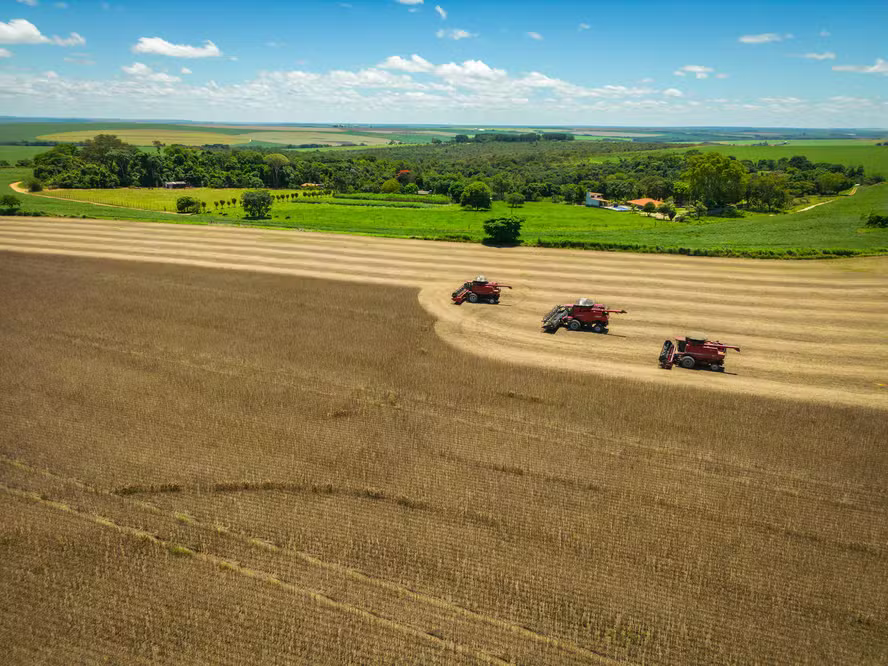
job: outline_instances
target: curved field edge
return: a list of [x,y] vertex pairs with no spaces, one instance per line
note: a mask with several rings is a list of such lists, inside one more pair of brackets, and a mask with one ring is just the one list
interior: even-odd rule
[[[23,211],[48,215],[108,219],[172,222],[189,224],[291,229],[414,239],[481,242],[483,238],[482,222],[489,217],[518,214],[526,219],[522,233],[525,245],[611,251],[773,259],[823,258],[888,254],[888,229],[865,229],[861,217],[871,212],[888,211],[888,184],[860,188],[854,197],[838,197],[827,206],[818,206],[803,212],[779,215],[750,214],[740,219],[709,218],[693,223],[665,222],[642,216],[543,202],[531,203],[514,212],[501,202],[495,202],[492,212],[465,211],[452,204],[419,209],[394,206],[351,206],[323,203],[275,203],[269,220],[254,221],[243,219],[243,211],[228,208],[225,215],[210,213],[194,216],[174,216],[166,212],[112,205],[122,196],[131,196],[137,204],[138,191],[90,191],[97,203],[48,198],[55,195],[16,194],[24,201]],[[1,169],[0,187],[8,186],[27,177],[27,169]],[[91,196],[77,191],[66,196]]]

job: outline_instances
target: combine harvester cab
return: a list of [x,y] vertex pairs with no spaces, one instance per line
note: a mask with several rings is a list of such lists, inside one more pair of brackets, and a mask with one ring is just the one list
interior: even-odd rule
[[676,337],[674,344],[672,340],[665,341],[658,360],[661,368],[670,369],[676,364],[683,368],[690,369],[697,367],[708,367],[711,371],[723,372],[726,350],[730,349],[740,352],[740,347],[716,341],[711,341],[702,336]]
[[545,332],[554,333],[560,326],[565,326],[570,330],[576,331],[587,329],[597,333],[607,333],[609,324],[609,313],[626,314],[625,310],[608,309],[606,305],[595,303],[592,299],[582,298],[575,304],[557,305],[542,319],[542,327]]
[[451,297],[453,302],[458,305],[466,301],[471,303],[486,302],[493,304],[498,304],[500,297],[502,288],[512,289],[512,286],[488,281],[483,275],[479,275],[472,281],[466,282],[452,293]]

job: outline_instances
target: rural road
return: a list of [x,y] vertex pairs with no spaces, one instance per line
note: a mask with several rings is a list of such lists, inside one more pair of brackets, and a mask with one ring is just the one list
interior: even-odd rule
[[[885,322],[888,317],[888,257],[822,261],[764,261],[526,248],[498,249],[477,245],[254,229],[53,218],[0,217],[0,250],[114,258],[277,273],[418,288],[419,303],[437,319],[436,330],[443,339],[460,350],[505,361],[652,382],[827,403],[888,408],[888,357]],[[696,330],[742,348],[742,354],[729,352],[726,373],[658,369],[656,359],[664,339]],[[612,317],[610,335],[561,330],[553,336],[540,333],[540,319],[555,303],[568,303],[581,296],[629,311]],[[478,273],[513,286],[498,305],[451,305],[449,292]]]

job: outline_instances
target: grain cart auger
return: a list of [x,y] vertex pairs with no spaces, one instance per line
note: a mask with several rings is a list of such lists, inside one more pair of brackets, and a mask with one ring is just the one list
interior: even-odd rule
[[738,346],[730,345],[717,341],[706,340],[704,336],[687,336],[665,341],[659,357],[659,366],[664,369],[670,369],[676,364],[683,368],[706,367],[713,371],[724,372],[724,360],[728,349],[740,351]]
[[554,333],[560,326],[565,326],[570,330],[576,331],[586,328],[598,333],[607,333],[609,324],[609,313],[626,314],[625,310],[608,309],[606,305],[595,303],[589,298],[580,298],[576,304],[557,305],[542,319],[542,327],[545,332]]
[[466,301],[473,303],[485,301],[495,305],[499,302],[501,291],[502,288],[512,289],[512,286],[488,281],[483,275],[479,275],[473,280],[465,283],[452,293],[452,300],[454,304],[461,304]]

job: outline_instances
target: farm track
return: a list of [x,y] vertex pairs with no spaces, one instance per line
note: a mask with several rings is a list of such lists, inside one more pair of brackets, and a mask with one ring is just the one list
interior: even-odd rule
[[[282,231],[161,225],[153,223],[7,218],[0,220],[0,249],[162,262],[417,287],[421,305],[438,319],[436,330],[449,343],[463,350],[501,360],[669,384],[831,403],[888,408],[888,392],[878,387],[888,379],[888,347],[883,324],[888,313],[888,260],[878,258],[820,262],[774,262],[517,248],[503,251],[482,246]],[[680,370],[665,372],[655,367],[656,355],[664,338],[698,330],[742,347],[743,354],[731,354],[726,375]],[[551,337],[538,332],[539,317],[555,303],[568,301],[583,295],[629,311],[629,315],[614,315],[609,336],[561,331]],[[500,306],[452,306],[448,294],[458,283],[480,272],[516,287],[505,295]]]
[[168,549],[186,549],[197,563],[209,564],[221,569],[277,586],[344,613],[357,614],[411,636],[415,640],[438,643],[479,663],[529,662],[535,659],[556,660],[560,663],[590,663],[613,664],[618,662],[571,644],[502,620],[361,572],[343,565],[327,562],[310,554],[282,547],[260,538],[202,523],[196,519],[171,512],[138,498],[99,490],[76,479],[68,478],[1,455],[0,463],[8,469],[4,479],[15,478],[16,484],[0,483],[0,490],[21,500],[36,502],[55,510],[69,513],[138,539],[143,539]]

